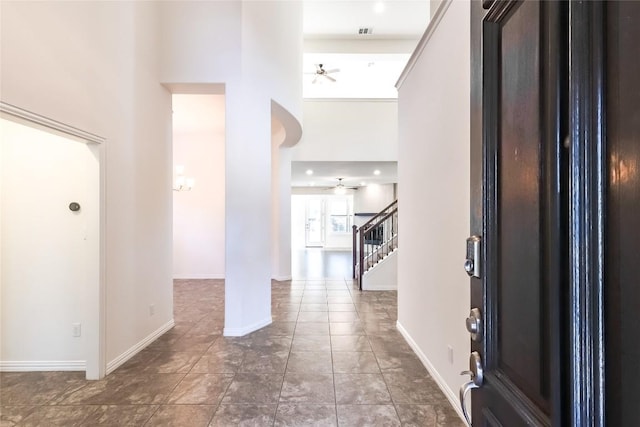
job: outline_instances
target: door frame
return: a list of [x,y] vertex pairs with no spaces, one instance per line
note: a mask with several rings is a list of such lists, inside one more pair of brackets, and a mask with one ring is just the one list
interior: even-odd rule
[[86,144],[98,163],[97,173],[92,172],[90,185],[93,189],[98,188],[93,204],[97,205],[97,217],[93,216],[89,221],[88,232],[97,234],[93,240],[94,244],[90,247],[90,252],[95,255],[87,258],[87,269],[91,272],[84,311],[87,324],[82,328],[86,341],[85,353],[86,357],[85,366],[86,377],[89,381],[103,378],[106,374],[106,344],[105,285],[106,281],[105,258],[106,251],[105,232],[106,227],[105,194],[106,171],[105,166],[105,138],[82,130],[10,104],[0,101],[0,116],[17,121],[31,127],[42,129]]
[[[604,49],[604,9],[601,1],[569,3],[568,22],[569,31],[567,43],[570,54],[568,68],[568,161],[569,165],[568,280],[567,301],[562,302],[566,315],[567,339],[570,344],[557,366],[568,366],[570,369],[565,379],[566,392],[557,397],[560,407],[558,413],[551,416],[553,425],[561,425],[564,419],[572,425],[604,425],[604,240],[605,189],[607,173],[606,166],[604,87],[605,54]],[[471,36],[470,187],[470,235],[486,236],[486,202],[484,198],[486,165],[483,158],[483,56],[482,52],[483,20],[491,8],[500,7],[501,1],[471,1]],[[470,293],[472,304],[486,306],[487,296],[483,278],[470,278]],[[472,392],[472,408],[476,420],[482,417],[483,402],[479,393]],[[471,341],[471,350],[485,354],[485,344]],[[482,245],[482,262],[486,265],[486,245]]]
[[570,296],[570,345],[569,358],[571,367],[570,382],[571,421],[573,425],[604,425],[605,379],[604,364],[604,325],[605,189],[607,178],[605,135],[605,51],[604,6],[601,1],[585,2],[569,2],[569,47],[570,51],[569,74],[569,181],[570,241],[569,252],[570,272],[569,276]]

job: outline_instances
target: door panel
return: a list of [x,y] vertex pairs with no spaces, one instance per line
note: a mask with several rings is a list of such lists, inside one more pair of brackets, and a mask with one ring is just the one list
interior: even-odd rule
[[542,376],[546,377],[542,363],[545,357],[541,331],[544,309],[541,305],[540,244],[541,209],[540,132],[540,84],[539,65],[540,5],[536,2],[527,2],[514,9],[501,27],[500,48],[501,52],[499,110],[499,137],[496,149],[498,157],[497,186],[497,219],[498,259],[496,283],[498,294],[498,368],[505,372],[518,388],[525,390],[528,397],[541,402],[545,401],[541,388]]
[[483,182],[485,261],[484,293],[482,301],[472,295],[472,305],[483,308],[486,324],[483,360],[485,365],[483,386],[474,392],[473,413],[474,425],[551,425],[558,395],[551,390],[562,387],[560,375],[551,375],[560,363],[561,350],[557,339],[562,330],[559,313],[561,290],[565,279],[561,267],[566,266],[566,184],[566,157],[562,150],[563,107],[558,95],[565,78],[558,70],[565,57],[561,44],[562,30],[558,17],[566,6],[561,3],[532,2],[496,2],[483,20],[482,39]]
[[637,338],[637,332],[640,325],[640,287],[638,283],[640,275],[640,252],[637,247],[640,240],[640,91],[640,56],[637,51],[640,38],[640,2],[608,2],[606,11],[608,32],[607,37],[607,84],[606,89],[608,164],[607,202],[608,206],[607,225],[608,234],[607,241],[605,298],[606,304],[606,351],[607,358],[606,387],[607,426],[631,426],[640,425],[640,413],[637,408],[637,380],[632,373],[638,370],[637,363],[640,358],[640,342]]

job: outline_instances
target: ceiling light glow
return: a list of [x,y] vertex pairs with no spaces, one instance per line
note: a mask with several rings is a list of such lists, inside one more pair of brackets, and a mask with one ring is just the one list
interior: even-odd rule
[[309,169],[307,170],[306,171],[306,175],[313,175],[313,170]]
[[379,1],[377,2],[376,2],[373,9],[375,13],[380,14],[384,12],[385,8],[384,2],[383,1]]
[[376,170],[373,171],[373,174],[377,176],[381,174],[381,171],[376,169]]

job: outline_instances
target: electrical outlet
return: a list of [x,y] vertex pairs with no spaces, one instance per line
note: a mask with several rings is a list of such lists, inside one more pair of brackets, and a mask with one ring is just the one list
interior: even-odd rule
[[75,337],[80,337],[81,335],[81,324],[79,323],[73,323],[72,326],[72,336]]
[[149,315],[152,316],[155,314],[155,304],[150,304],[149,307]]
[[447,346],[448,353],[448,357],[449,363],[453,365],[454,361],[454,351],[452,346],[450,345]]

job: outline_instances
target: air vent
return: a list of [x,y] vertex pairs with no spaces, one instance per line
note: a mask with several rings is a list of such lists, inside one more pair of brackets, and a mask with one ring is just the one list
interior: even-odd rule
[[360,27],[358,30],[358,35],[371,35],[373,32],[373,28],[371,27]]

